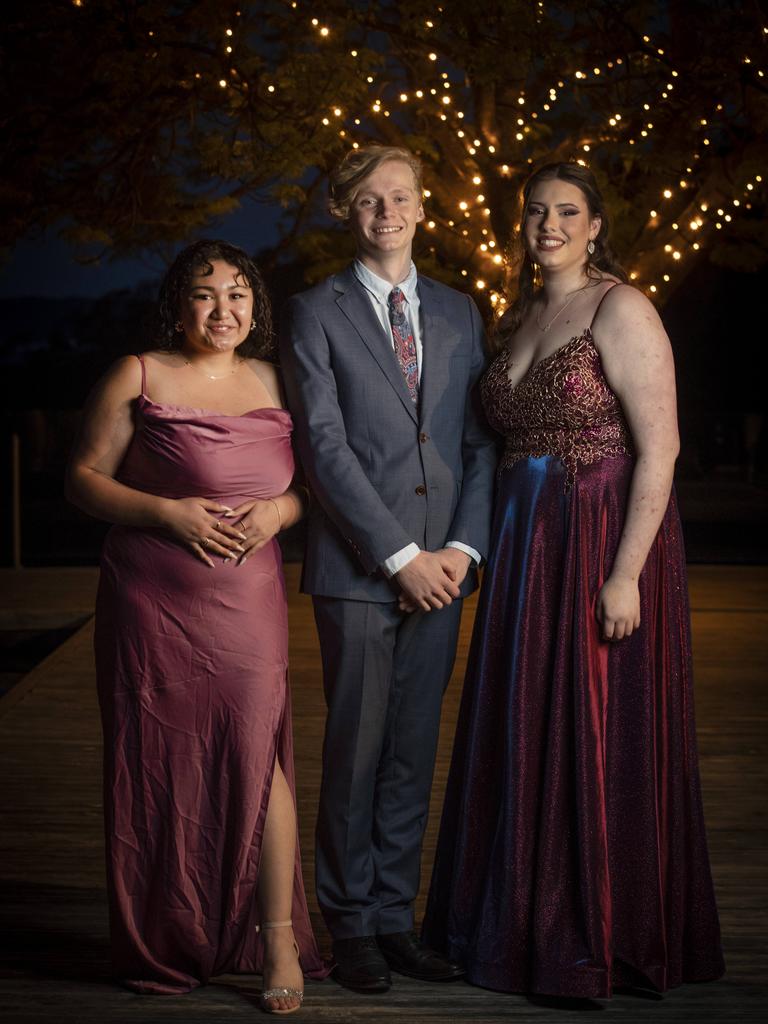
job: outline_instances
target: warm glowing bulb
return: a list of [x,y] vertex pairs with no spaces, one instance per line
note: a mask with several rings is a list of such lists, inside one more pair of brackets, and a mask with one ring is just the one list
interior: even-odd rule
[[222,79],[219,82],[220,87],[225,88],[227,87],[227,83],[226,80]]
[[666,189],[663,193],[664,198],[668,199],[671,198],[673,193],[670,189]]
[[468,206],[467,202],[465,201],[460,201],[458,205],[461,210],[467,210]]
[[428,54],[428,59],[433,62],[437,60],[437,54],[433,52],[432,52]]
[[473,184],[477,185],[481,184],[482,180],[482,179],[479,175],[475,175],[472,179]]
[[477,289],[481,290],[485,288],[487,284],[481,279],[476,280],[476,285]]

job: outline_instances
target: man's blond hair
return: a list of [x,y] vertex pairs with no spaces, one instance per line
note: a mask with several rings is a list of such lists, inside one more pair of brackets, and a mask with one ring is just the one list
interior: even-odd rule
[[351,150],[331,174],[329,184],[329,212],[338,219],[347,220],[350,214],[350,209],[363,181],[382,164],[389,161],[399,161],[408,165],[413,172],[418,200],[421,201],[423,186],[422,180],[423,172],[421,161],[411,152],[401,147],[372,145]]

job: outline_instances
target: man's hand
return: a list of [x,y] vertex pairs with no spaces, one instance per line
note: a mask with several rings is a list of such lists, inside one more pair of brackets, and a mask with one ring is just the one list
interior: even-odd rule
[[473,559],[465,552],[457,548],[451,547],[447,547],[437,551],[436,554],[440,559],[444,569],[451,577],[458,587],[461,585],[469,569]]
[[[462,552],[455,549],[442,549],[434,553],[422,551],[402,568],[394,577],[401,588],[400,608],[407,611],[439,609],[450,604],[460,596],[459,585],[468,568],[469,557]],[[462,559],[466,562],[462,567]]]

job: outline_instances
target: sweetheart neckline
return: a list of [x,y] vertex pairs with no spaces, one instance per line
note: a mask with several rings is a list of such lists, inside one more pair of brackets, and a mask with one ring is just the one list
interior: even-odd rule
[[[530,366],[516,384],[512,385],[513,390],[520,386],[538,367],[554,358],[574,343],[586,339],[596,350],[590,327],[586,327],[580,334],[575,335],[552,352],[542,358]],[[508,368],[510,352],[508,348],[504,353],[505,361]],[[507,368],[507,380],[510,384],[508,370]]]

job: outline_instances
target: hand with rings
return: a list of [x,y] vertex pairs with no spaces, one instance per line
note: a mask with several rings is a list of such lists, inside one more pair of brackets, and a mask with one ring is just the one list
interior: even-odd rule
[[244,564],[248,557],[268,543],[280,530],[283,524],[279,506],[275,498],[250,500],[233,510],[232,518],[241,528],[243,532],[243,550],[238,560],[238,565]]
[[225,521],[234,517],[234,510],[223,504],[200,497],[179,499],[168,499],[162,524],[175,538],[188,547],[196,557],[210,567],[215,567],[209,554],[221,556],[225,561],[243,554],[245,535],[242,529]]

